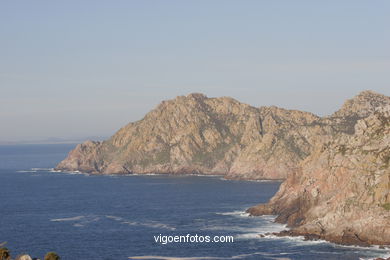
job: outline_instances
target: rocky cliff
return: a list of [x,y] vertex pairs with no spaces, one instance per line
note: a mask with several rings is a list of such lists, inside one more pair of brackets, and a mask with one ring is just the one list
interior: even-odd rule
[[334,114],[339,117],[350,116],[352,111],[357,112],[351,116],[363,117],[354,125],[354,134],[337,133],[331,141],[322,143],[315,148],[311,155],[306,158],[281,186],[277,194],[266,204],[259,205],[248,210],[253,215],[273,214],[278,216],[276,221],[288,224],[292,229],[278,235],[303,235],[309,238],[319,238],[339,243],[346,244],[368,245],[373,244],[390,245],[390,105],[374,103],[375,108],[363,106],[357,106],[363,97],[358,96],[356,100],[347,101],[341,110]]
[[209,98],[201,94],[191,94],[187,96],[180,96],[172,100],[164,101],[139,121],[126,125],[106,141],[100,142],[88,141],[77,146],[56,168],[60,170],[73,171],[80,171],[99,174],[128,173],[156,173],[185,174],[191,173],[212,174],[220,174],[229,178],[252,179],[285,179],[289,174],[293,173],[302,161],[310,155],[317,145],[331,139],[338,133],[353,134],[355,122],[371,113],[376,107],[390,102],[388,97],[367,90],[348,102],[337,112],[329,117],[321,118],[311,113],[272,107],[264,107],[256,108],[227,97]]

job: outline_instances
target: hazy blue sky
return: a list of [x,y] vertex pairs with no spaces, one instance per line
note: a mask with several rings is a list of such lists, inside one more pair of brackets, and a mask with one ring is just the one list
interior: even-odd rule
[[230,96],[254,106],[273,105],[310,111],[320,115],[330,114],[340,106],[344,100],[365,89],[370,89],[390,96],[390,1],[327,0],[323,1],[259,1],[198,0],[190,1],[96,1],[29,1],[2,0],[0,7],[0,141],[54,137],[69,138],[96,135],[109,136],[126,123],[139,119],[162,100],[194,92],[202,92],[209,96]]

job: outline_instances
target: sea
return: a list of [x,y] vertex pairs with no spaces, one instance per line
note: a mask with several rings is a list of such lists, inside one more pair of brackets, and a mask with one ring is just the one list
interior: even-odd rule
[[[283,230],[285,226],[274,222],[274,216],[251,217],[244,212],[248,207],[268,201],[278,190],[281,182],[267,181],[237,181],[225,180],[219,176],[127,175],[91,175],[78,172],[57,172],[52,169],[58,164],[76,144],[52,144],[50,145],[0,145],[0,244],[6,242],[5,246],[10,250],[13,256],[24,253],[43,259],[46,252],[55,251],[60,255],[62,260],[82,260],[159,259],[306,259],[310,260],[331,259],[370,259],[388,256],[389,250],[374,247],[370,248],[343,246],[323,241],[306,241],[299,237],[287,237],[281,238],[270,235],[262,237],[258,234]],[[171,237],[190,237],[233,238],[232,242],[173,242],[163,243],[155,239]]]

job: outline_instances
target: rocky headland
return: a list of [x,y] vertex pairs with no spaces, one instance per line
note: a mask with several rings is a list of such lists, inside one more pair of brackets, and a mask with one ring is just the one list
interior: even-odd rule
[[323,239],[341,244],[366,246],[375,244],[390,246],[390,105],[378,107],[368,116],[358,121],[355,126],[354,134],[337,134],[330,142],[325,142],[317,147],[284,182],[275,196],[266,204],[262,204],[249,209],[248,212],[253,215],[277,215],[276,221],[289,224],[290,230],[282,232],[276,235],[303,236],[308,239]]
[[324,134],[324,129],[315,125],[319,118],[311,113],[287,110],[274,107],[255,108],[227,97],[217,98],[208,98],[201,94],[191,94],[187,96],[180,96],[172,100],[164,101],[149,113],[141,120],[127,125],[121,129],[108,140],[101,142],[88,141],[79,145],[70,153],[68,157],[57,166],[58,170],[80,171],[99,174],[132,173],[207,174],[218,174],[225,175],[230,178],[271,179],[283,179],[296,167],[296,163],[304,158],[310,153],[312,140],[319,134]]
[[[294,110],[288,110],[272,106],[256,108],[239,102],[229,97],[209,98],[202,94],[191,94],[187,96],[180,96],[172,100],[162,102],[141,120],[126,125],[109,139],[103,142],[85,141],[70,152],[67,158],[57,165],[56,170],[79,171],[96,174],[156,173],[179,174],[219,174],[232,179],[284,179],[295,171],[301,161],[311,154],[317,144],[329,140],[338,133],[352,133],[357,120],[364,117],[377,106],[387,102],[389,98],[366,90],[356,97],[353,101],[347,101],[341,110],[329,117],[321,118],[311,113]],[[360,109],[363,105],[365,113]]]
[[252,107],[227,97],[209,98],[201,94],[191,94],[163,102],[145,116],[142,120],[128,124],[103,143],[90,141],[78,145],[55,169],[66,171],[80,171],[95,174],[159,173],[172,174],[219,174],[232,179],[285,179],[276,195],[268,203],[249,208],[250,215],[277,215],[276,221],[289,224],[290,230],[279,233],[280,237],[286,235],[304,236],[308,239],[323,239],[342,244],[365,245],[390,245],[390,97],[370,91],[364,91],[344,103],[341,109],[326,117],[320,117],[311,113],[274,107]]

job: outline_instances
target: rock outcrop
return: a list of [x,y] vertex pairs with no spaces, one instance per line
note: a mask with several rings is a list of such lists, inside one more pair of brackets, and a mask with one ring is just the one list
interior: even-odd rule
[[[321,239],[343,244],[364,245],[378,244],[390,246],[390,105],[371,97],[377,97],[372,92],[364,93],[365,97],[359,96],[354,100],[347,101],[343,108],[333,115],[340,117],[357,117],[362,118],[355,124],[353,134],[339,133],[330,141],[317,145],[313,151],[286,180],[269,203],[256,206],[247,211],[253,215],[278,215],[276,221],[288,224],[291,229],[283,232],[278,235],[302,235],[308,238]],[[372,107],[361,101],[365,98],[367,93]]]
[[56,168],[57,170],[78,171],[97,174],[154,173],[185,174],[197,173],[202,174],[221,174],[227,178],[244,179],[284,179],[295,171],[301,161],[311,154],[317,145],[331,139],[338,133],[352,134],[357,120],[363,118],[377,107],[390,102],[388,97],[367,90],[346,103],[343,108],[330,117],[321,118],[311,113],[272,107],[264,107],[256,108],[227,97],[209,98],[201,94],[191,94],[187,96],[180,96],[172,100],[164,101],[141,120],[127,125],[121,129],[108,140],[101,142],[88,141],[77,146]]

